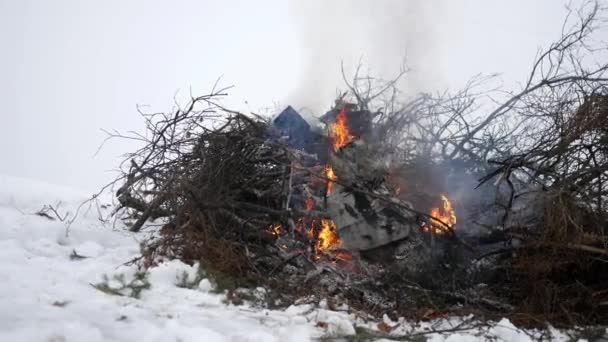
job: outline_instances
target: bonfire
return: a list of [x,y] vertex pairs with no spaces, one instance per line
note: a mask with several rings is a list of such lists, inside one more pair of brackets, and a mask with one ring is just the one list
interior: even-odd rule
[[194,98],[188,106],[173,113],[147,117],[146,146],[128,156],[116,195],[125,218],[134,232],[161,224],[159,233],[143,244],[142,257],[136,261],[145,269],[172,257],[191,263],[200,262],[213,273],[234,279],[238,286],[262,285],[274,292],[273,305],[325,300],[379,317],[387,313],[396,317],[432,311],[433,315],[460,313],[481,313],[487,317],[508,317],[528,326],[548,321],[558,325],[607,322],[608,250],[607,168],[608,104],[606,90],[608,66],[600,66],[591,71],[576,64],[565,66],[566,61],[577,61],[577,54],[587,48],[588,26],[598,12],[593,12],[588,18],[539,56],[523,91],[501,93],[508,98],[486,113],[476,112],[478,98],[493,98],[493,93],[479,93],[469,88],[455,95],[419,96],[404,104],[396,102],[396,80],[375,85],[374,78],[355,75],[332,109],[318,119],[326,126],[324,131],[314,128],[290,106],[272,119],[230,110],[217,105],[222,92]]

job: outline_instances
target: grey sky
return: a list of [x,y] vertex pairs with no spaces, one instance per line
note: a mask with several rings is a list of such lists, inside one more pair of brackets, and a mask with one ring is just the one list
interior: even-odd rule
[[456,1],[328,0],[206,1],[100,1],[68,0],[52,1],[0,0],[0,95],[3,132],[0,136],[0,173],[32,178],[93,190],[112,177],[108,171],[117,164],[117,156],[131,147],[126,142],[110,143],[95,159],[93,155],[104,137],[99,128],[126,130],[142,128],[135,104],[149,105],[150,111],[171,110],[174,95],[204,94],[222,74],[224,85],[235,84],[228,104],[241,109],[257,111],[266,107],[274,108],[277,102],[320,110],[331,101],[340,82],[340,61],[344,60],[350,68],[360,58],[375,71],[390,76],[405,55],[412,70],[407,87],[413,91],[457,87],[475,73],[504,72],[508,82],[522,77],[538,49],[558,36],[565,10],[562,0],[514,1],[464,0]]

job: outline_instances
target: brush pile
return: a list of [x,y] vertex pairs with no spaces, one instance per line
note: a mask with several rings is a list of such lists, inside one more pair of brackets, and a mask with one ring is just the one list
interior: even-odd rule
[[150,268],[164,258],[177,258],[190,263],[199,262],[207,269],[235,280],[237,286],[262,285],[270,289],[267,306],[286,305],[294,302],[327,300],[329,307],[348,303],[349,308],[373,315],[428,319],[450,314],[472,314],[489,318],[507,317],[527,326],[544,326],[546,321],[559,326],[608,323],[608,88],[608,62],[586,67],[585,60],[606,50],[594,48],[590,42],[600,7],[587,5],[573,15],[574,25],[566,25],[562,37],[539,55],[521,89],[515,92],[483,90],[493,78],[475,78],[460,92],[438,96],[423,94],[399,103],[397,80],[382,82],[356,72],[345,93],[322,119],[327,131],[320,134],[290,106],[273,120],[228,110],[219,104],[223,91],[192,99],[187,107],[168,114],[145,115],[147,134],[131,136],[144,142],[144,147],[127,157],[116,193],[122,217],[128,217],[132,232],[157,225],[158,234],[144,244],[139,265]]
[[297,158],[297,152],[288,148],[271,134],[264,119],[225,110],[213,103],[220,95],[214,94],[193,99],[188,109],[176,111],[172,116],[153,116],[148,118],[148,131],[152,135],[147,145],[130,157],[130,165],[123,184],[117,192],[118,201],[135,219],[130,229],[138,232],[149,219],[164,218],[161,237],[146,247],[146,262],[153,262],[157,255],[168,255],[188,262],[203,261],[211,265],[219,272],[237,276],[244,276],[252,273],[267,274],[278,265],[264,259],[276,246],[277,224],[286,224],[299,215],[287,207],[293,179],[290,166]]

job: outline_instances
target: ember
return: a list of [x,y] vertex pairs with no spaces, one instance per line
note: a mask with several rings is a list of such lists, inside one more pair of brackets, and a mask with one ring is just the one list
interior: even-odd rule
[[270,227],[270,229],[271,233],[275,236],[276,236],[280,235],[281,229],[281,225],[279,224],[275,224]]
[[314,207],[314,203],[315,205],[314,199],[311,197],[307,197],[305,200],[305,207],[306,211],[311,211]]

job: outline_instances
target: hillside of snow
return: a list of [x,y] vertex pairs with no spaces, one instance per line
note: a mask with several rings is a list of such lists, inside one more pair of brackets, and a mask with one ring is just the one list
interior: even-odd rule
[[[51,212],[46,212],[51,218],[35,214],[46,205],[52,205],[62,217],[69,212],[68,221],[89,194],[40,182],[0,175],[0,341],[47,341],[51,342],[104,341],[308,341],[312,339],[360,334],[360,328],[377,329],[380,322],[365,322],[348,310],[335,312],[309,305],[292,306],[284,310],[265,310],[248,304],[238,305],[228,304],[225,293],[217,293],[209,280],[203,279],[188,288],[181,285],[186,279],[189,283],[197,279],[197,268],[176,261],[166,262],[148,272],[144,280],[136,280],[136,267],[123,265],[139,255],[139,242],[147,235],[128,233],[120,223],[112,224],[100,222],[100,215],[105,216],[112,210],[110,206],[83,206],[66,237],[66,225]],[[482,329],[457,329],[452,333],[423,335],[431,341],[482,341],[490,338],[506,341],[531,341],[535,334],[516,329],[507,319]],[[420,335],[430,330],[447,330],[462,323],[462,319],[414,324],[406,321],[392,322],[386,318],[381,325],[391,327],[393,336]],[[98,284],[105,284],[110,289],[120,289],[121,280],[130,284],[150,285],[138,297],[129,295],[128,290],[102,291]],[[569,340],[564,333],[552,331],[552,339]]]

